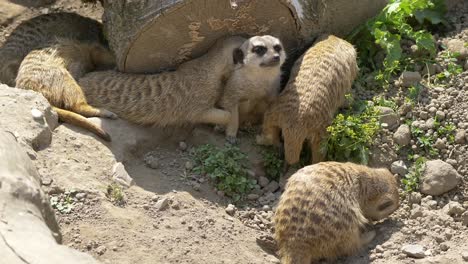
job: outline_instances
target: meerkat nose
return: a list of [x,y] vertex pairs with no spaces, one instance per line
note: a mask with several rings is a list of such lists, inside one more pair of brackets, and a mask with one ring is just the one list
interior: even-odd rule
[[279,61],[280,60],[280,56],[277,54],[275,55],[274,55],[272,60],[275,61]]

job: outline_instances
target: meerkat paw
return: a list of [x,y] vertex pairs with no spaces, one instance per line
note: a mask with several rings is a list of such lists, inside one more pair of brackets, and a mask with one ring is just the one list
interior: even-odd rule
[[236,137],[234,136],[226,136],[225,138],[228,143],[232,145],[234,145],[239,144],[240,140]]
[[118,117],[118,115],[110,111],[105,109],[101,109],[101,117],[103,117],[111,119],[117,119]]

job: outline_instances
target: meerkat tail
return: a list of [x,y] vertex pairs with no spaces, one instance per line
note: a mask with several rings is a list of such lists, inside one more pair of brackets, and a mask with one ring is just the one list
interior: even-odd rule
[[83,128],[92,132],[100,137],[106,141],[110,142],[112,140],[111,139],[110,135],[101,128],[88,120],[84,117],[76,113],[70,111],[55,107],[52,107],[54,111],[56,111],[58,115],[60,120],[63,122],[75,125]]

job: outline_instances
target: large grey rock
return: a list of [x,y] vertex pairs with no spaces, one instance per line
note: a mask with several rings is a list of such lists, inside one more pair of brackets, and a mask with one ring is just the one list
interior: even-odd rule
[[400,125],[393,135],[393,138],[394,142],[401,146],[405,146],[409,144],[411,140],[411,133],[410,128],[408,125],[404,124],[402,125]]
[[388,129],[391,130],[396,129],[394,128],[398,127],[399,122],[399,118],[398,116],[393,109],[389,108],[390,107],[377,106],[377,108],[379,112],[380,117],[380,121],[381,123],[385,123],[388,125]]
[[441,160],[433,160],[425,163],[425,169],[421,181],[421,186],[420,188],[422,193],[430,195],[440,195],[449,191],[456,187],[460,183],[461,177],[453,167],[449,164]]
[[28,153],[31,157],[31,151],[43,149],[50,144],[52,137],[52,132],[58,125],[58,118],[55,112],[53,112],[47,100],[39,93],[32,91],[13,88],[0,84],[0,126],[5,131],[12,133],[17,139],[22,146],[27,148]]
[[0,211],[1,218],[0,225],[0,249],[1,263],[33,263],[37,264],[62,263],[84,263],[89,264],[98,262],[88,255],[71,249],[60,244],[61,238],[58,225],[48,201],[48,198],[40,188],[39,177],[30,159],[11,134],[0,131]]

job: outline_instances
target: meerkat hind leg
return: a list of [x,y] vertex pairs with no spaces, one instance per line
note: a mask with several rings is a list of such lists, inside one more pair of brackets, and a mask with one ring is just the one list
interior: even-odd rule
[[200,115],[197,121],[197,122],[218,125],[226,126],[229,123],[231,116],[230,112],[221,109],[215,108],[211,108]]
[[82,103],[72,109],[73,111],[86,117],[102,117],[106,118],[115,119],[119,117],[114,113],[106,109],[102,108],[96,108],[86,103]]

